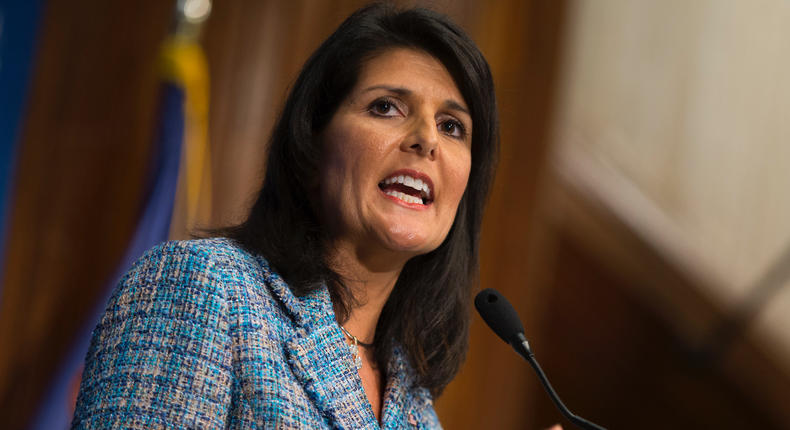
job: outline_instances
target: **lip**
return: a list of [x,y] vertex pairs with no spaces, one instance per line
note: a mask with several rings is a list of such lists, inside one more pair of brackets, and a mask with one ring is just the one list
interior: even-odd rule
[[411,177],[415,179],[419,179],[428,184],[433,198],[428,204],[408,203],[398,198],[386,194],[383,190],[379,189],[382,195],[395,203],[408,208],[418,210],[428,210],[432,205],[435,200],[435,190],[433,182],[427,174],[411,169],[399,169],[390,173],[383,178],[380,179],[379,184],[386,179],[402,175]]

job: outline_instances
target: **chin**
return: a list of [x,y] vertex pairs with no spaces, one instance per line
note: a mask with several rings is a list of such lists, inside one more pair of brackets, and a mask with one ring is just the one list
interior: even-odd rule
[[409,258],[418,255],[429,253],[438,247],[441,241],[437,242],[436,238],[426,234],[416,233],[412,230],[407,231],[399,229],[390,229],[384,242],[387,248],[395,252],[399,252],[409,254]]

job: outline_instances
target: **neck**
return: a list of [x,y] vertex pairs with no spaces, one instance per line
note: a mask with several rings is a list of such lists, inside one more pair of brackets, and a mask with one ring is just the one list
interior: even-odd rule
[[[353,309],[348,320],[343,324],[344,328],[364,343],[372,343],[380,314],[393,289],[403,267],[406,261],[389,260],[388,264],[379,264],[371,258],[359,258],[360,255],[372,255],[371,253],[353,250],[342,246],[336,246],[334,255],[331,261],[336,271],[342,276],[358,302],[360,306]],[[378,262],[387,261],[379,258]]]

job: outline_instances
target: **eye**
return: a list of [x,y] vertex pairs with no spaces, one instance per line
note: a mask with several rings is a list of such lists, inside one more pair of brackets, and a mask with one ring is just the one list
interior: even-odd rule
[[449,122],[447,122],[440,125],[443,132],[450,134],[453,134],[457,128],[456,124]]
[[382,101],[375,106],[377,113],[384,115],[388,114],[392,107],[390,103],[385,101]]
[[376,116],[383,117],[393,117],[401,115],[400,111],[396,105],[391,100],[387,99],[378,99],[369,104],[369,112]]
[[466,131],[463,125],[459,122],[455,120],[449,120],[442,122],[438,125],[438,129],[442,132],[457,138],[462,138],[466,135]]

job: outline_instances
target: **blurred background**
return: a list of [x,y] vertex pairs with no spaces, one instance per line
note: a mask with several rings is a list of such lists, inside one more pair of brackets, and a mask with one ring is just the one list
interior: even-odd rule
[[[536,356],[565,403],[576,414],[610,429],[790,429],[790,180],[790,1],[707,0],[439,0],[418,3],[448,14],[473,36],[494,70],[501,120],[501,161],[483,228],[481,288],[496,287],[518,308]],[[277,112],[303,61],[363,0],[238,0],[217,2],[161,0],[1,0],[0,5],[0,373],[0,427],[7,429],[67,429],[88,337],[115,281],[144,250],[163,239],[188,237],[187,230],[197,225],[225,225],[242,219],[260,183],[266,141]],[[571,429],[551,403],[529,366],[475,317],[469,354],[463,370],[436,404],[446,429],[542,429],[558,422]]]

